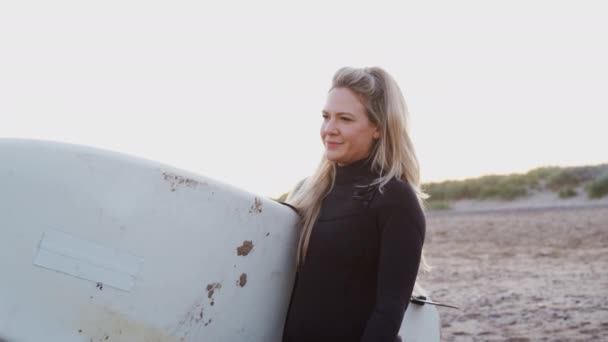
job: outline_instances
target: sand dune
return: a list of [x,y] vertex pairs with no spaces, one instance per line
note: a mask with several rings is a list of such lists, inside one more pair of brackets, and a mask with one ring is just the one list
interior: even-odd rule
[[428,213],[426,251],[429,261],[434,268],[430,274],[423,275],[421,281],[430,292],[434,300],[460,306],[460,310],[439,307],[442,323],[442,341],[608,341],[608,206],[601,205],[587,206],[565,206],[509,207],[505,210],[495,207],[483,211],[461,210]]

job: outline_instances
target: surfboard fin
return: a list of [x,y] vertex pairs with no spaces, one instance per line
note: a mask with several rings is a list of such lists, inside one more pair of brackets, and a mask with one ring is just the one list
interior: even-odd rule
[[420,305],[429,304],[438,306],[442,306],[456,309],[460,309],[461,308],[452,305],[441,303],[435,302],[427,299],[427,297],[423,296],[412,296],[410,300],[410,302],[415,303]]

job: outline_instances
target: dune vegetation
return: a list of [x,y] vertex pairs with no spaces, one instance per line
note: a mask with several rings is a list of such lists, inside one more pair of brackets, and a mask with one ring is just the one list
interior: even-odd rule
[[423,189],[429,196],[427,202],[429,208],[437,209],[448,208],[450,202],[463,199],[482,200],[490,199],[510,201],[527,196],[534,192],[543,191],[555,192],[559,198],[567,198],[578,196],[580,191],[584,191],[589,198],[600,198],[608,195],[608,163],[594,166],[560,167],[542,167],[531,170],[525,174],[491,175],[462,180],[452,180],[422,184]]

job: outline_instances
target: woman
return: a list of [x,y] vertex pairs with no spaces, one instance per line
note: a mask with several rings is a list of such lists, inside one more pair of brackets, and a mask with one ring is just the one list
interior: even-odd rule
[[421,205],[422,192],[419,187],[419,169],[406,122],[407,108],[399,87],[392,77],[381,68],[357,68],[345,67],[336,72],[322,115],[321,137],[325,147],[325,154],[315,173],[300,184],[288,197],[286,202],[296,208],[302,217],[302,229],[298,251],[298,273],[284,330],[283,342],[316,341],[396,341],[401,322],[413,291],[422,258],[422,249],[425,233],[425,220]]

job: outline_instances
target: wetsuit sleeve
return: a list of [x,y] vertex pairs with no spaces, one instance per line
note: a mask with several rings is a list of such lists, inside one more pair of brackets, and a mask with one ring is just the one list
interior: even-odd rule
[[399,196],[399,203],[388,206],[379,211],[378,221],[381,231],[381,241],[377,279],[376,305],[372,314],[368,321],[361,341],[370,342],[394,342],[398,333],[404,315],[410,300],[418,272],[426,226],[424,216],[417,199],[413,194],[405,196]]

